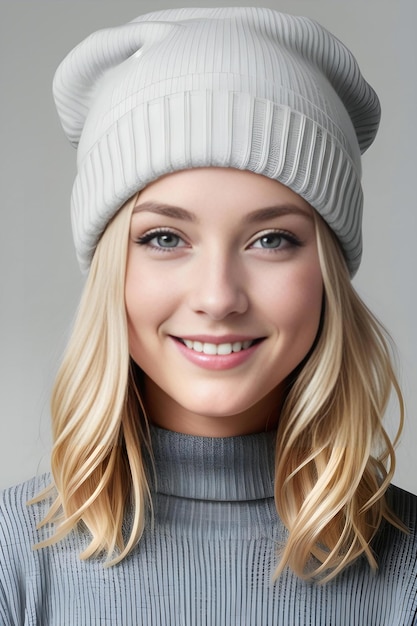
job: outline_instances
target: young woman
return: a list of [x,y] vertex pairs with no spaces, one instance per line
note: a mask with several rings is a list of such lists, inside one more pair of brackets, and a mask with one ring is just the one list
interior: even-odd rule
[[417,623],[415,497],[390,485],[396,457],[381,421],[392,389],[398,395],[401,430],[402,402],[384,332],[349,283],[361,260],[361,154],[373,142],[379,121],[379,102],[347,48],[314,21],[259,8],[173,9],[145,15],[124,26],[96,32],[70,53],[57,71],[53,90],[64,130],[78,149],[78,172],[72,202],[74,237],[80,264],[88,274],[83,299],[52,397],[53,434],[52,473],[2,493],[0,524],[0,613],[2,624],[302,625],[307,624],[402,626]]

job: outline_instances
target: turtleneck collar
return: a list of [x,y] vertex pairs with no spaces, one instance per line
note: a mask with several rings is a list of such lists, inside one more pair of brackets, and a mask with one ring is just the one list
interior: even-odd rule
[[151,438],[157,479],[156,493],[199,500],[220,501],[246,501],[270,498],[274,495],[273,483],[274,479],[274,458],[276,431],[240,436],[221,438],[201,437],[174,432],[151,426]]

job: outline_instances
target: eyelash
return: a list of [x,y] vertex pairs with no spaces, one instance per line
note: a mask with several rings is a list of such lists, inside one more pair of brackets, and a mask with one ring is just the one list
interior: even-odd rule
[[[259,234],[256,238],[251,244],[252,246],[257,242],[268,236],[276,236],[284,240],[292,247],[300,247],[303,245],[299,238],[292,233],[288,231],[280,229],[271,229]],[[262,249],[271,252],[278,252],[282,250],[281,246],[280,248],[264,248]]]
[[174,231],[167,229],[156,229],[144,234],[136,239],[135,242],[139,245],[143,246],[147,246],[154,250],[161,252],[169,252],[178,248],[176,247],[169,247],[165,248],[160,246],[151,245],[151,241],[159,236],[170,235],[176,237],[180,240],[184,239]]
[[[153,250],[164,253],[173,251],[186,246],[180,246],[164,247],[151,244],[152,240],[160,236],[167,235],[177,237],[179,241],[184,241],[182,237],[173,230],[161,228],[148,232],[134,240],[138,245],[147,246]],[[272,229],[259,234],[256,238],[250,245],[252,246],[263,238],[270,236],[277,236],[282,238],[292,247],[299,247],[303,245],[301,241],[293,234],[286,230]],[[281,250],[283,248],[259,248],[271,252],[276,252]]]

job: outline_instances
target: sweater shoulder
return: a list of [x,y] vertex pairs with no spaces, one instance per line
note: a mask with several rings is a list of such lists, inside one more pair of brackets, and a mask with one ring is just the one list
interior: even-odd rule
[[44,489],[50,485],[52,480],[50,472],[46,472],[35,476],[27,480],[6,488],[4,489],[0,489],[0,504],[13,502],[17,496],[17,501],[21,502],[21,496],[27,497],[27,501],[36,496]]
[[45,473],[24,482],[0,491],[0,551],[4,552],[18,546],[31,546],[38,540],[36,536],[37,532],[36,528],[47,512],[50,498],[45,499],[38,503],[28,504],[31,500],[37,496],[51,484],[51,477],[49,473]]
[[39,580],[40,576],[39,571],[38,556],[32,547],[39,541],[37,526],[44,517],[50,504],[50,499],[46,498],[37,503],[27,504],[44,490],[51,482],[50,474],[43,474],[9,488],[0,491],[0,623],[6,626],[26,623],[26,615],[27,603],[26,592],[28,580]]
[[387,493],[387,502],[391,510],[407,528],[412,536],[417,537],[417,496],[401,488],[391,484]]
[[399,528],[394,524],[384,521],[381,526],[374,545],[377,555],[379,554],[385,567],[392,569],[394,565],[401,570],[404,584],[408,581],[412,586],[415,594],[417,590],[417,496],[391,484],[387,492],[387,503],[391,512],[403,528]]

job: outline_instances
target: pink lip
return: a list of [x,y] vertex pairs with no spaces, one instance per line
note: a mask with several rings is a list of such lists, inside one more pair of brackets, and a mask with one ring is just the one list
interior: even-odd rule
[[[173,340],[178,349],[185,358],[192,363],[200,367],[205,369],[218,371],[231,369],[243,364],[251,358],[263,341],[260,341],[246,349],[227,355],[209,355],[195,351],[189,348],[177,339],[173,338]],[[200,335],[198,338],[189,340],[196,341],[200,341],[209,343],[231,343],[234,341],[243,341],[246,339],[239,339],[227,340],[222,337],[220,341],[220,338],[202,339]],[[190,337],[184,337],[187,339]]]
[[184,339],[192,341],[199,341],[202,343],[212,343],[218,345],[222,343],[232,343],[236,342],[253,341],[259,337],[231,334],[219,336],[203,335],[182,335],[178,338]]

